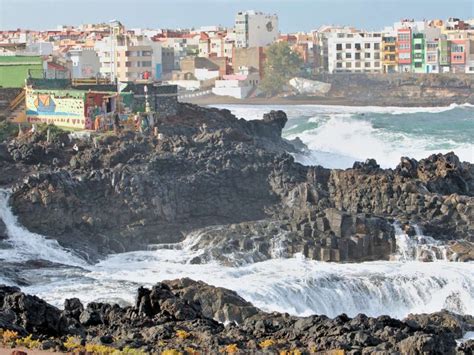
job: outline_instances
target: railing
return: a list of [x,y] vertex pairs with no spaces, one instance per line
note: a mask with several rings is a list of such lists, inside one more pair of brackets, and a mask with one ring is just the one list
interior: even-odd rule
[[105,78],[95,78],[83,79],[79,79],[75,78],[77,79],[72,79],[72,86],[89,85],[107,84],[111,84],[110,80]]
[[15,110],[20,104],[24,102],[25,98],[25,91],[23,88],[20,93],[11,101],[9,107],[11,111]]

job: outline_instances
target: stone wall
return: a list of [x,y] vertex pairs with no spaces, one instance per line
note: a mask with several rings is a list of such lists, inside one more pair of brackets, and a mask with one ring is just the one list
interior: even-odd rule
[[357,104],[380,105],[429,105],[448,105],[452,103],[474,103],[473,89],[474,85],[474,75],[464,74],[422,74],[402,73],[390,74],[343,73],[339,74],[316,74],[312,79],[331,84],[331,89],[327,96],[330,98],[351,100]]

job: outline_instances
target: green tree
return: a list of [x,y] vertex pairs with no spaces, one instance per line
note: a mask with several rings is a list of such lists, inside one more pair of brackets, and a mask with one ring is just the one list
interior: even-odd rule
[[297,75],[300,71],[303,62],[298,53],[294,52],[286,42],[273,43],[267,50],[266,55],[267,56],[264,71],[264,76],[260,85],[261,90],[268,95],[274,95],[280,93],[291,78]]

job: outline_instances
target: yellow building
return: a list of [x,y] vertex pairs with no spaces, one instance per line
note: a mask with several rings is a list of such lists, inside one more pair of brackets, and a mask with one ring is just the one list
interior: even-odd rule
[[397,71],[398,64],[397,61],[396,40],[396,36],[384,36],[382,39],[382,55],[383,73],[392,73]]

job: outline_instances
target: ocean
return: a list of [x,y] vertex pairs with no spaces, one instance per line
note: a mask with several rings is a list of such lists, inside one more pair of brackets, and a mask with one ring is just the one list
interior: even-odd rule
[[474,162],[474,106],[469,104],[458,105],[454,104],[448,107],[413,108],[365,106],[285,105],[216,105],[217,108],[229,108],[238,118],[253,119],[261,119],[264,113],[274,110],[282,110],[287,113],[288,121],[283,133],[284,137],[290,139],[300,137],[312,152],[308,155],[297,157],[300,162],[307,165],[321,165],[328,168],[350,168],[355,161],[364,161],[369,158],[375,158],[382,168],[393,168],[399,163],[402,156],[419,159],[425,158],[432,154],[454,152],[463,161]]

